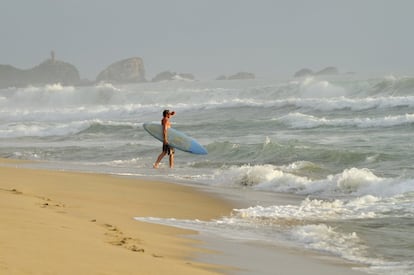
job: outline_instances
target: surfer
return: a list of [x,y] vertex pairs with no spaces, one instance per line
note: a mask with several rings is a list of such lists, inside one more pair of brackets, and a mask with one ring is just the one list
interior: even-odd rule
[[171,126],[171,124],[169,120],[171,116],[175,115],[175,111],[170,112],[169,110],[164,110],[163,113],[163,118],[161,121],[161,123],[163,131],[163,144],[162,151],[154,164],[153,168],[158,168],[161,161],[163,157],[167,154],[169,155],[169,162],[170,168],[173,168],[174,164],[174,148],[170,147],[168,143],[168,130]]

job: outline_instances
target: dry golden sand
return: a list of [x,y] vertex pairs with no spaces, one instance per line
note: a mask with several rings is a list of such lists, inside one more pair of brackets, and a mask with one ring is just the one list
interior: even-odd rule
[[17,161],[0,160],[0,274],[216,274],[223,270],[219,267],[195,262],[189,259],[197,253],[210,253],[195,246],[196,241],[183,237],[183,235],[196,232],[135,221],[132,217],[141,216],[210,219],[230,214],[231,206],[223,200],[191,188],[174,184],[96,174],[73,173],[19,168],[13,166],[20,166]]

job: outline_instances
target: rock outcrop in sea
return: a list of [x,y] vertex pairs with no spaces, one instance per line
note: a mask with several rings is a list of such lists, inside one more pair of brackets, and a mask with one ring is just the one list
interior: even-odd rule
[[305,68],[302,69],[296,72],[294,75],[295,78],[302,77],[312,76],[331,75],[335,75],[339,74],[339,70],[335,67],[331,66],[329,66],[317,72],[313,72],[311,69]]
[[57,60],[54,59],[54,55],[51,56],[53,57],[30,69],[19,69],[9,65],[0,65],[0,88],[13,87],[21,87],[29,85],[41,85],[55,83],[60,83],[63,85],[76,85],[80,83],[80,76],[76,67],[72,64]]
[[311,69],[305,68],[302,69],[298,71],[294,74],[294,77],[298,78],[299,77],[305,77],[314,75],[314,73]]
[[239,72],[235,74],[227,77],[224,75],[222,75],[216,78],[216,80],[240,80],[255,79],[255,74],[248,72]]
[[316,75],[337,75],[339,72],[337,68],[332,66],[328,67],[327,67],[317,72],[316,71]]
[[[41,85],[59,83],[63,85],[92,85],[98,82],[104,82],[122,84],[146,82],[144,64],[142,58],[138,57],[133,57],[118,61],[113,63],[99,73],[95,80],[81,79],[78,69],[73,65],[69,63],[61,61],[55,59],[55,54],[52,50],[50,58],[38,65],[30,69],[19,69],[9,65],[0,65],[0,88],[15,87],[19,87],[31,85]],[[169,71],[165,71],[156,75],[151,82],[170,81],[195,81],[194,75],[190,73],[178,73]],[[255,79],[255,74],[247,72],[239,72],[229,76],[222,75],[216,79],[220,80],[238,80]]]
[[119,83],[123,84],[130,83],[146,82],[145,76],[145,72],[143,60],[139,57],[133,57],[131,58],[125,59],[114,63],[110,65],[105,69],[99,73],[96,79],[97,82],[102,82]]
[[194,75],[189,73],[179,73],[167,71],[165,71],[156,75],[152,80],[152,82],[169,81],[177,80],[182,81],[194,81],[195,79]]

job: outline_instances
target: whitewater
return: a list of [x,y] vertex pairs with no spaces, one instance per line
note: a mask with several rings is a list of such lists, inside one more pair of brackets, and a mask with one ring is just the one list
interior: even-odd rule
[[[187,228],[238,240],[251,240],[309,250],[338,257],[356,264],[364,271],[373,274],[414,274],[414,77],[398,76],[363,77],[356,75],[341,76],[324,76],[285,80],[262,79],[238,81],[179,81],[122,85],[104,83],[83,87],[63,86],[59,84],[0,90],[0,157],[40,161],[49,168],[67,169],[134,176],[141,176],[212,188],[226,194],[243,192],[246,207],[234,210],[230,216],[211,221],[164,219],[156,217],[137,217],[135,219]],[[170,170],[165,159],[159,170],[151,168],[161,149],[161,144],[146,133],[141,125],[146,122],[160,122],[163,109],[175,110],[177,114],[172,119],[173,127],[197,139],[210,153],[204,157],[176,151],[175,169]],[[277,194],[293,195],[289,203],[277,201]],[[261,200],[253,199],[253,194],[262,194],[266,199]]]

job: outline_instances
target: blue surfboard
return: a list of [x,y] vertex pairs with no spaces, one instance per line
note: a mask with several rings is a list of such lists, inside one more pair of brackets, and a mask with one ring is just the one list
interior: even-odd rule
[[[190,153],[195,154],[199,154],[203,155],[208,153],[207,150],[194,139],[185,134],[184,133],[173,128],[168,128],[168,141],[170,146],[177,149]],[[157,123],[144,123],[143,126],[146,131],[152,136],[162,142],[163,142],[163,132],[162,125]]]

